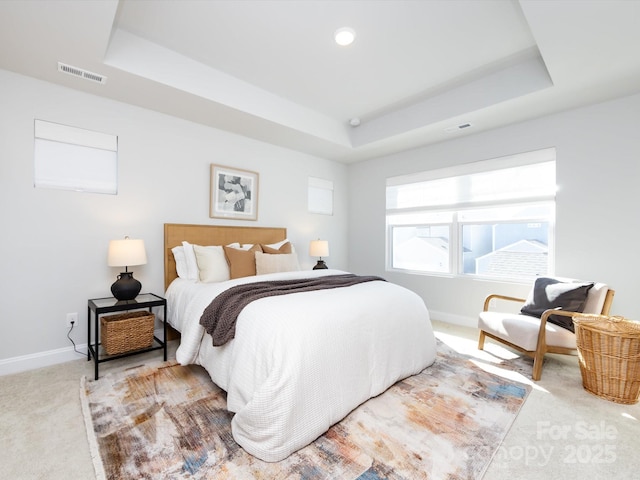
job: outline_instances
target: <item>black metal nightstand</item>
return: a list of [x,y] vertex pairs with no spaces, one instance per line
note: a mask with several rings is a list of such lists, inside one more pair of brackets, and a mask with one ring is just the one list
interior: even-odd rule
[[[112,297],[93,299],[88,300],[88,358],[89,362],[93,358],[95,365],[95,379],[99,379],[99,363],[155,350],[163,349],[164,353],[164,360],[167,361],[167,326],[166,322],[167,310],[166,299],[152,293],[146,293],[144,294],[139,294],[134,300],[120,301]],[[151,313],[154,307],[163,307],[163,336],[162,340],[158,338],[154,335],[152,346],[114,355],[107,355],[101,346],[100,341],[99,318],[101,314],[134,310],[148,309]],[[92,337],[92,312],[94,317],[93,338]]]

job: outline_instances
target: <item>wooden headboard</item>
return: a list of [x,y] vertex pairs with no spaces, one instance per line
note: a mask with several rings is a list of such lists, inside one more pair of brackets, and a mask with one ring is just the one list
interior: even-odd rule
[[266,244],[276,243],[287,238],[286,228],[253,227],[182,224],[164,224],[164,264],[165,292],[169,285],[177,276],[175,261],[171,249],[176,246],[181,246],[183,241],[199,245],[225,245],[235,242],[243,244],[253,244],[257,243]]

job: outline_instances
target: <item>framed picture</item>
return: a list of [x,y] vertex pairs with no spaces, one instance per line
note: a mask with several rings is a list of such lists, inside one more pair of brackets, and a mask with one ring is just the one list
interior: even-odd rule
[[259,173],[211,164],[210,204],[210,218],[219,218],[251,220],[257,220],[258,202],[258,187]]

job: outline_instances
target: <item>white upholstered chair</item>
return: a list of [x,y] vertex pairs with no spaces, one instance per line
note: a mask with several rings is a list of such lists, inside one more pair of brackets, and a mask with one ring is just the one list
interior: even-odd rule
[[[509,313],[493,311],[493,300],[531,304],[537,283],[527,299],[513,297],[497,294],[491,294],[485,299],[483,311],[479,314],[478,327],[480,331],[478,345],[479,350],[483,350],[486,337],[507,345],[529,356],[534,359],[532,380],[540,380],[545,353],[575,354],[577,350],[575,333],[548,321],[551,315],[559,316],[572,323],[571,317],[577,312],[550,308],[541,313],[540,318],[519,313]],[[588,291],[584,305],[583,313],[608,315],[615,292],[604,283],[595,283]],[[562,283],[579,282],[575,280],[564,279],[552,279]],[[542,293],[537,290],[536,295]]]

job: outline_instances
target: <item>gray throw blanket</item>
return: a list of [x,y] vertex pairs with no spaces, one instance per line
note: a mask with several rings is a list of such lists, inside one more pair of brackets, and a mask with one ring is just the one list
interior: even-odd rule
[[237,318],[244,307],[253,301],[262,298],[280,295],[350,286],[361,283],[372,281],[386,281],[382,278],[375,276],[359,276],[351,274],[339,274],[307,279],[268,281],[245,284],[232,287],[218,295],[204,311],[199,322],[212,337],[214,346],[220,346],[234,338]]

